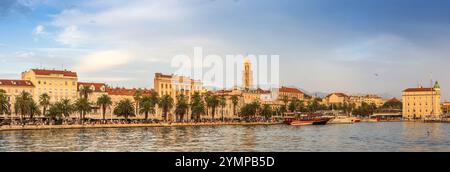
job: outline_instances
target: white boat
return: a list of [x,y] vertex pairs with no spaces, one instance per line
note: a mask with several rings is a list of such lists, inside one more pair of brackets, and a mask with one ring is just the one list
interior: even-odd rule
[[355,119],[350,117],[344,116],[337,116],[333,118],[327,123],[332,124],[352,124],[356,121],[353,120]]

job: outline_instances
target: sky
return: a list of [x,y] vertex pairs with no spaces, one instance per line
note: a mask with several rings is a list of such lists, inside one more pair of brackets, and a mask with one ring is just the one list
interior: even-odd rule
[[282,85],[298,87],[309,92],[344,92],[350,94],[369,93],[400,97],[403,89],[420,85],[429,86],[431,80],[438,80],[443,90],[443,99],[450,101],[450,71],[448,67],[450,63],[450,0],[250,0],[63,0],[0,0],[0,78],[13,79],[20,79],[20,73],[30,68],[67,69],[77,71],[80,81],[93,82],[105,82],[113,86],[153,88],[154,72],[172,73],[171,58],[179,54],[192,55],[194,47],[202,46],[205,54],[267,54],[280,56],[280,81]]

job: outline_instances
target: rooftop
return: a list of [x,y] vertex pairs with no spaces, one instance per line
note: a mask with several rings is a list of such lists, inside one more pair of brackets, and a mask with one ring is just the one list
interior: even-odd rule
[[62,75],[66,77],[77,77],[77,73],[75,72],[64,70],[55,70],[39,69],[31,69],[31,71],[32,71],[37,75],[50,75],[54,74],[58,75]]
[[79,92],[80,86],[87,86],[89,87],[94,86],[94,90],[92,91],[97,92],[104,92],[106,88],[106,84],[104,83],[96,83],[82,82],[78,82],[78,86],[77,88]]
[[134,96],[135,92],[139,90],[142,92],[142,96],[147,96],[151,95],[151,94],[153,90],[145,89],[138,89],[132,88],[134,89],[120,88],[107,88],[106,91],[109,95],[127,96]]
[[402,92],[424,92],[435,91],[435,89],[433,88],[409,88],[407,89],[406,89]]
[[0,85],[3,86],[25,86],[34,87],[33,83],[31,81],[25,80],[0,80]]
[[280,92],[296,93],[300,94],[304,94],[303,92],[296,88],[288,87],[281,87],[279,91]]

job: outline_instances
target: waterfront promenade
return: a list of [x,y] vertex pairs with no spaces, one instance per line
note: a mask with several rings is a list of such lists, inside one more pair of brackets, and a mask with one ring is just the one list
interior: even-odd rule
[[140,124],[96,124],[74,125],[8,125],[0,126],[0,131],[28,130],[36,130],[59,129],[79,129],[100,128],[122,128],[145,127],[166,127],[189,126],[208,126],[231,125],[272,125],[281,124],[278,122],[202,122],[194,123],[188,122],[190,123],[162,123]]

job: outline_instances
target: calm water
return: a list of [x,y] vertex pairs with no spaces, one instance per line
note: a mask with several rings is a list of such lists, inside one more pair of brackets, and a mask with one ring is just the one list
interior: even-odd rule
[[288,152],[311,151],[446,151],[450,151],[450,124],[399,123],[361,123],[350,125],[304,126],[289,126],[285,125],[265,126],[237,126],[193,127],[149,128],[97,129],[61,130],[17,131],[10,131],[0,132],[0,152],[11,151],[134,151],[237,151],[277,151]]

